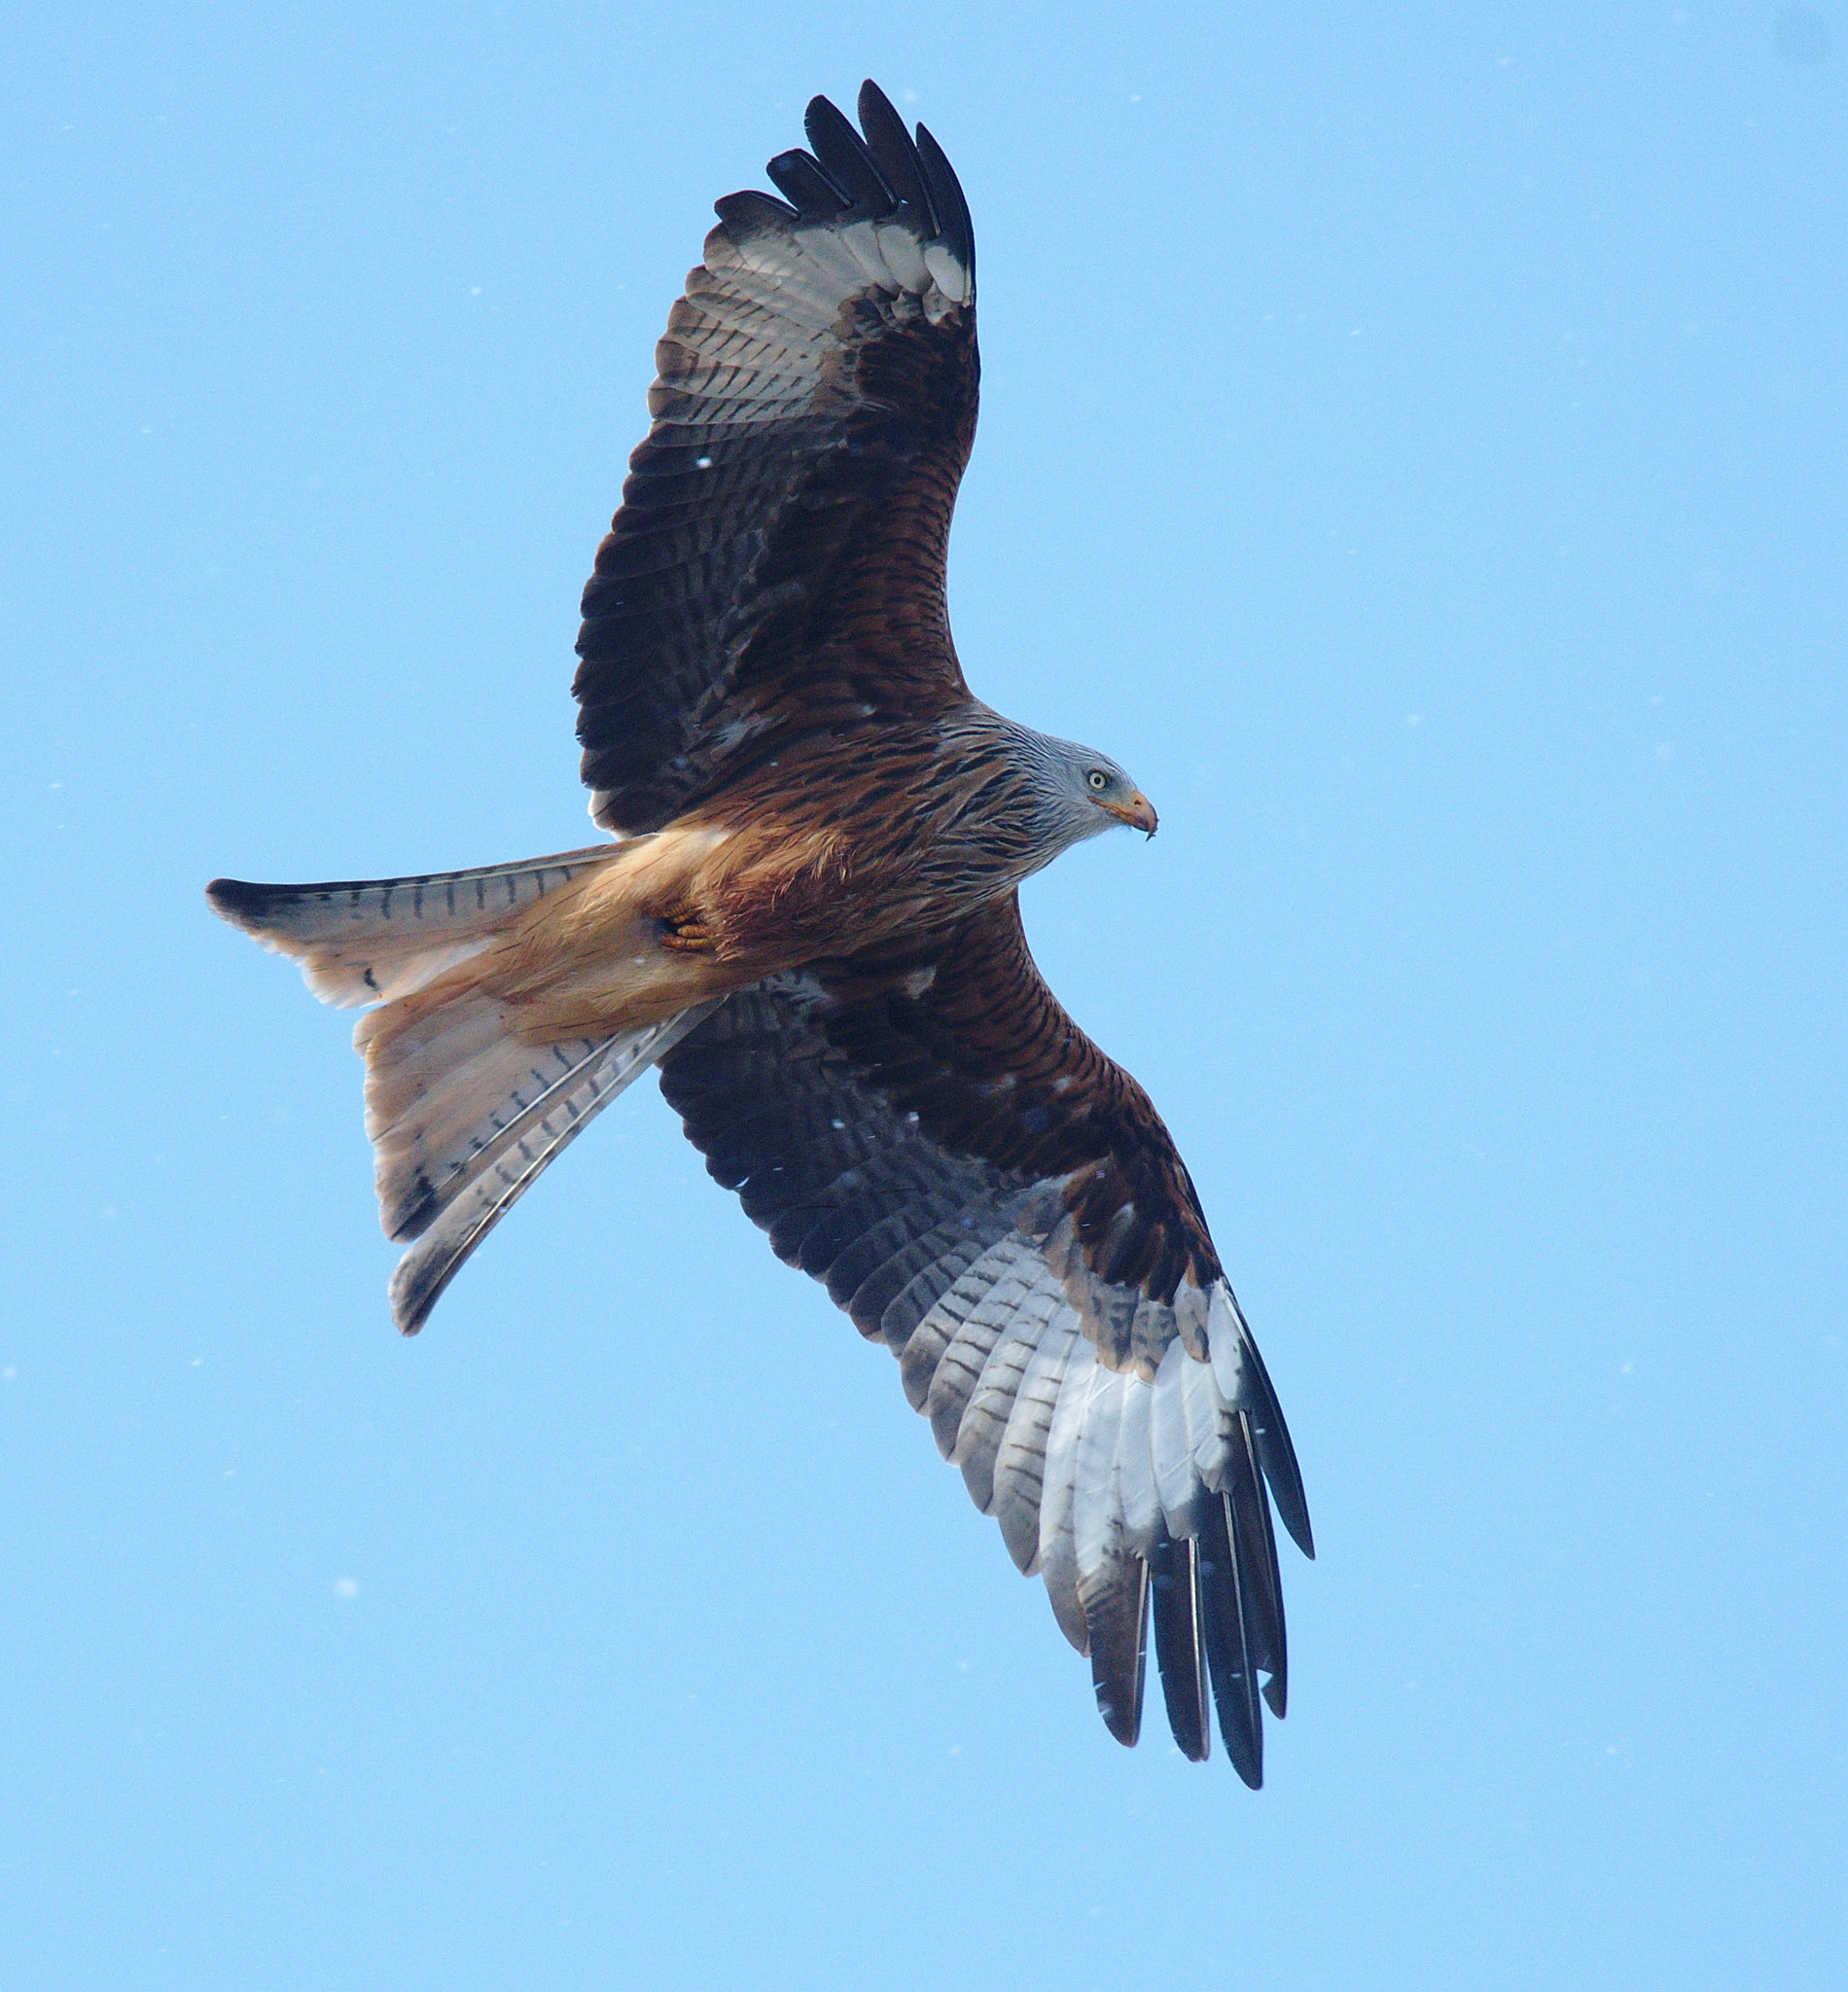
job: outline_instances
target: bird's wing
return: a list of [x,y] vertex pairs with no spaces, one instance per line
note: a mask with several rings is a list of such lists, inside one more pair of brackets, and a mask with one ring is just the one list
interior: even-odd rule
[[1260,1690],[1281,1716],[1287,1689],[1284,1621],[1266,1482],[1285,1525],[1307,1554],[1313,1546],[1294,1451],[1262,1363],[1220,1265],[1185,1167],[1145,1092],[1080,1032],[1037,974],[1012,899],[903,957],[817,965],[731,997],[661,1061],[661,1087],[718,1181],[735,1190],[781,1258],[823,1280],[865,1335],[884,1339],[901,1360],[905,1389],[1023,1571],[1043,1574],[1060,1626],[1091,1661],[1101,1712],[1120,1741],[1137,1736],[1150,1606],[1168,1717],[1184,1753],[1207,1755],[1209,1688],[1229,1756],[1248,1784],[1262,1780]]
[[913,139],[884,95],[869,82],[858,100],[865,137],[824,97],[807,107],[809,152],[786,152],[767,166],[788,202],[758,192],[728,196],[657,349],[650,433],[632,455],[622,503],[585,593],[577,679],[584,775],[597,822],[625,834],[657,828],[715,784],[796,733],[900,713],[917,717],[967,695],[948,632],[943,567],[954,497],[975,432],[977,398],[974,242],[965,200],[947,161],[922,125]]

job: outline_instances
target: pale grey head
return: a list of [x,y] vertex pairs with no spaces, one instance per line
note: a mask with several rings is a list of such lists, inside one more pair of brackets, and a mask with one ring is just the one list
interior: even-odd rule
[[1047,847],[1044,862],[1073,844],[1121,824],[1153,836],[1158,825],[1155,809],[1131,778],[1114,760],[1088,747],[1016,727],[1013,729],[1015,756],[1028,776],[1038,820],[1035,840]]
[[1093,749],[1030,729],[972,700],[938,722],[939,748],[930,765],[929,792],[941,810],[926,842],[934,854],[929,862],[958,876],[1019,879],[1044,867],[1072,845],[1120,824],[1154,836],[1157,819],[1151,802],[1117,762]]

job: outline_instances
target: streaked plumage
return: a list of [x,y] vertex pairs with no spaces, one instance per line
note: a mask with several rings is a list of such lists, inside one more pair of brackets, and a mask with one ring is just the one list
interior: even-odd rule
[[1186,1756],[1207,1756],[1213,1715],[1241,1777],[1262,1781],[1262,1697],[1284,1714],[1287,1654],[1270,1503],[1307,1554],[1310,1527],[1288,1432],[1183,1164],[1145,1092],[1076,1028],[1036,971],[1018,919],[1017,884],[1072,843],[1120,821],[1154,833],[1154,810],[1113,761],[1009,722],[969,694],[949,635],[942,577],[951,511],[976,424],[975,250],[966,204],[942,153],[868,84],[859,99],[864,139],[825,98],[808,108],[810,146],[769,164],[785,196],[729,196],[659,345],[649,429],[585,595],[576,694],[593,818],[618,840],[525,864],[385,882],[208,888],[216,909],[300,963],[324,1001],[372,1007],[358,1023],[384,1227],[410,1245],[392,1282],[394,1318],[414,1334],[467,1255],[588,1120],[650,1066],[692,1139],[786,1262],[817,1276],[861,1331],[899,1356],[904,1388],[1022,1571],[1040,1573],[1066,1636],[1090,1657],[1100,1711],[1120,1741],[1137,1737],[1150,1621],[1170,1728]]

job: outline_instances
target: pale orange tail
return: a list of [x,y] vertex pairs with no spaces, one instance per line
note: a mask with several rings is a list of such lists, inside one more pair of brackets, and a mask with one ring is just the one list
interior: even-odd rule
[[415,1333],[459,1266],[516,1199],[589,1120],[711,1011],[711,1002],[629,1031],[533,1044],[515,1035],[514,1010],[493,988],[491,942],[545,895],[620,851],[607,844],[511,866],[404,879],[282,886],[218,880],[206,889],[213,907],[270,948],[298,959],[314,993],[337,1006],[378,1003],[355,1027],[355,1046],[367,1059],[367,1132],[374,1148],[381,1223],[393,1239],[420,1241],[401,1262],[391,1285],[394,1319],[406,1334]]
[[382,880],[278,885],[217,878],[205,888],[209,903],[220,915],[248,933],[267,948],[298,960],[312,994],[335,1007],[354,1007],[408,995],[484,947],[488,937],[590,867],[605,865],[624,852],[624,846],[611,842],[511,865]]
[[710,1013],[710,1003],[634,1030],[536,1046],[515,1037],[509,1008],[473,978],[467,963],[428,988],[362,1017],[354,1040],[368,1060],[367,1131],[374,1146],[381,1222],[391,1237],[418,1241],[401,1262],[390,1287],[395,1320],[404,1333],[415,1334],[455,1272],[503,1215],[591,1119]]

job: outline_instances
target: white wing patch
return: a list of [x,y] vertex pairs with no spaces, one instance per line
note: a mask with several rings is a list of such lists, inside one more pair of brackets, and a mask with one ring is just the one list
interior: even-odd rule
[[710,425],[750,424],[807,414],[838,380],[841,356],[864,334],[853,307],[871,310],[885,324],[903,324],[921,315],[935,325],[969,302],[974,288],[965,267],[940,243],[925,244],[904,221],[858,221],[848,224],[809,222],[745,232],[723,225],[708,235],[703,265],[690,273],[685,296],[673,308],[657,355],[659,377],[651,393],[651,412],[666,419]]
[[1060,1280],[1035,1243],[1016,1233],[988,1248],[942,1296],[900,1353],[909,1377],[928,1370],[929,1386],[912,1400],[930,1418],[941,1452],[962,1471],[977,1508],[995,1516],[1016,1566],[1043,1575],[1059,1623],[1081,1653],[1088,1650],[1084,1605],[1120,1579],[1129,1559],[1150,1555],[1163,1534],[1185,1542],[1200,1533],[1206,1507],[1227,1487],[1238,1415],[1259,1416],[1263,1403],[1242,1354],[1241,1317],[1224,1280],[1204,1294],[1184,1284],[1173,1306],[1182,1319],[1206,1322],[1209,1360],[1191,1356],[1178,1334],[1169,1342],[1152,1377],[1101,1365]]

